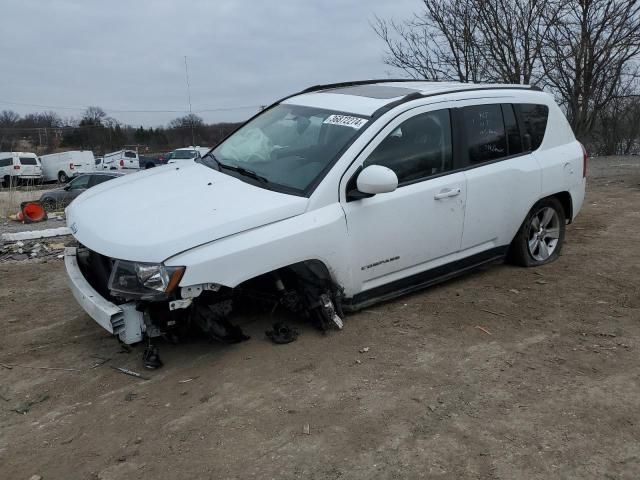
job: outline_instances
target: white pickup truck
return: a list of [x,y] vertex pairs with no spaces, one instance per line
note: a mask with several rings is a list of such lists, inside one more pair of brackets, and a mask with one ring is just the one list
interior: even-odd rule
[[96,170],[101,170],[105,169],[110,170],[139,170],[140,168],[138,152],[131,150],[125,150],[127,149],[105,154],[101,159],[99,163],[96,164]]
[[268,309],[287,308],[307,317],[322,328],[342,325],[343,310],[355,310],[453,277],[478,266],[506,259],[523,266],[539,266],[559,258],[566,227],[580,211],[585,193],[587,155],[552,96],[523,85],[485,85],[421,82],[369,81],[315,87],[281,100],[254,117],[199,161],[164,166],[102,184],[81,195],[67,210],[67,221],[79,245],[66,251],[65,261],[74,297],[99,324],[128,344],[186,325],[195,325],[213,337],[233,342],[245,338],[228,318],[237,302],[266,303]]

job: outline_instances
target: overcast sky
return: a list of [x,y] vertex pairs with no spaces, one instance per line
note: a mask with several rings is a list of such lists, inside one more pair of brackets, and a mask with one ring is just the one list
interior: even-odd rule
[[[207,121],[240,120],[252,115],[259,106],[314,84],[400,75],[383,64],[384,44],[370,28],[375,15],[403,20],[420,8],[421,0],[202,0],[176,1],[160,0],[97,0],[7,1],[2,4],[2,23],[0,93],[0,110],[11,109],[21,113],[55,109],[62,117],[79,116],[86,105],[97,105],[122,122],[134,125],[155,126],[165,124],[188,109],[183,56],[188,58],[193,110]],[[168,110],[177,112],[133,113],[125,110]],[[202,111],[247,106],[244,110]]]

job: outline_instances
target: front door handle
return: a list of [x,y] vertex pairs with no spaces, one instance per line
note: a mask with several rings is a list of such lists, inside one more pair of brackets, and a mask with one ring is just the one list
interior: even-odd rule
[[434,196],[434,199],[438,200],[442,199],[456,196],[460,194],[462,189],[458,188],[447,188],[442,190]]

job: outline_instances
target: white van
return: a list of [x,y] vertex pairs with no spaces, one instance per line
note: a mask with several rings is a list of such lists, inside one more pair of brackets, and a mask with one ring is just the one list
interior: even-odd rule
[[42,167],[43,181],[48,182],[53,181],[57,181],[61,183],[66,183],[73,177],[81,173],[88,173],[93,171],[95,167],[95,161],[93,152],[89,151],[69,151],[40,156],[40,160]]
[[[228,342],[246,339],[227,317],[233,308],[259,301],[304,313],[320,327],[342,327],[342,312],[356,310],[444,281],[482,265],[506,260],[524,267],[538,267],[559,259],[567,226],[578,215],[584,200],[588,157],[552,96],[525,85],[487,85],[426,82],[367,81],[313,87],[276,103],[255,116],[217,146],[209,156],[171,168],[151,169],[130,178],[116,179],[89,190],[67,208],[67,221],[80,247],[66,249],[65,261],[75,298],[98,323],[128,344],[192,322],[205,333]],[[153,199],[154,209],[136,199]]]
[[106,154],[105,154],[102,160],[101,165],[103,169],[116,170],[139,170],[140,167],[139,162],[139,157],[137,152],[133,150],[122,150]]
[[0,152],[0,179],[4,187],[28,182],[35,183],[42,181],[42,170],[37,155],[29,152]]

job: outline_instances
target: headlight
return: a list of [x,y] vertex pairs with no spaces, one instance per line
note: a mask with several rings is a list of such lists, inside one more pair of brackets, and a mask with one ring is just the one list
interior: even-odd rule
[[128,297],[133,297],[145,299],[149,299],[160,296],[165,296],[172,292],[178,284],[184,272],[185,267],[169,267],[162,264],[139,263],[120,260],[116,260],[111,273],[108,286],[111,292]]

